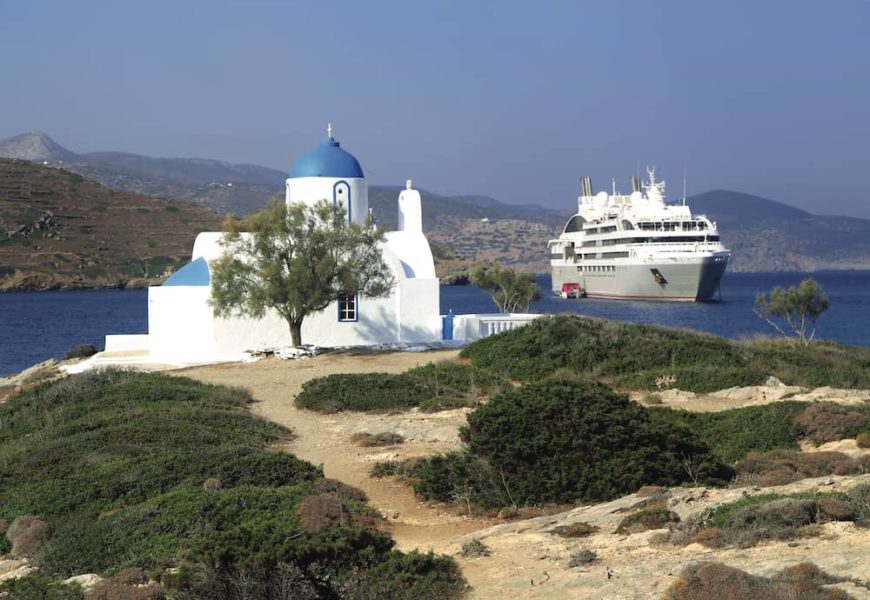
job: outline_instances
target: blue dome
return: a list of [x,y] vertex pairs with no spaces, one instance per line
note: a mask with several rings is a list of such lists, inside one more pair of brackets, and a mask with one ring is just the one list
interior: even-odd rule
[[315,177],[354,178],[364,178],[363,172],[359,163],[353,155],[340,148],[340,144],[330,137],[312,150],[300,157],[293,165],[289,174],[290,178]]

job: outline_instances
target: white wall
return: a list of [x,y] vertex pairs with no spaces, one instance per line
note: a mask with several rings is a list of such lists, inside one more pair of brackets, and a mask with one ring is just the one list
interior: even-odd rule
[[312,205],[323,199],[333,202],[333,190],[336,183],[347,182],[349,186],[351,198],[351,220],[360,224],[364,223],[368,213],[368,193],[366,180],[361,178],[300,177],[286,179],[286,191],[285,198],[288,206],[293,203],[300,203]]

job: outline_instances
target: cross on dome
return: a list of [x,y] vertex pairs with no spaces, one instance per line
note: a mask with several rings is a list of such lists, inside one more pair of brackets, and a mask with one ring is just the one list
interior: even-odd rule
[[329,138],[332,138],[333,136],[333,129],[331,123],[328,123],[327,132]]

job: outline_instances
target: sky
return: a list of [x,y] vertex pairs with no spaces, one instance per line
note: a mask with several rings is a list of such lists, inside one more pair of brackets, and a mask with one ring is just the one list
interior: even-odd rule
[[867,177],[870,161],[870,1],[627,1],[332,1],[328,2],[198,1],[0,0],[0,138],[41,130],[74,152],[116,150],[154,156],[206,157],[289,170],[295,158],[323,139],[330,121],[337,139],[360,160],[370,184],[401,185],[407,178],[435,193],[489,195],[509,203],[534,203],[568,211],[575,205],[580,176],[592,176],[595,188],[629,190],[629,177],[653,163],[673,198],[681,197],[685,171],[689,195],[716,188],[757,194],[814,212],[870,218]]

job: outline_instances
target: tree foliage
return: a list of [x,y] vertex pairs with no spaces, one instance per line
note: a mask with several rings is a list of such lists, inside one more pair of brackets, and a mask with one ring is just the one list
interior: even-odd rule
[[384,297],[391,291],[393,280],[379,246],[382,233],[368,222],[364,225],[349,222],[344,207],[323,200],[312,206],[297,204],[288,207],[278,199],[271,199],[263,210],[238,222],[231,219],[225,223],[224,254],[211,264],[212,278],[211,304],[216,316],[239,315],[260,318],[270,309],[275,310],[288,324],[294,346],[301,345],[301,326],[306,316],[320,311],[336,301],[340,293],[357,294],[363,297]]
[[470,273],[470,282],[490,295],[501,313],[512,313],[521,309],[526,311],[532,302],[540,298],[539,290],[532,275],[518,272],[509,268],[495,265],[476,269]]
[[786,288],[775,286],[768,297],[762,293],[757,295],[754,312],[785,337],[795,335],[803,346],[809,345],[815,337],[817,320],[822,313],[828,309],[830,302],[822,287],[815,279],[806,278],[799,285]]

